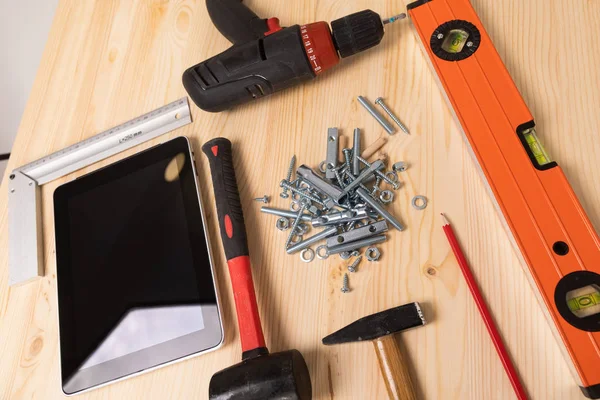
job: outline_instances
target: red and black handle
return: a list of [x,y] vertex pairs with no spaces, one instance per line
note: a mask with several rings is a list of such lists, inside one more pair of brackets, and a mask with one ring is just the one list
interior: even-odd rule
[[233,162],[231,142],[225,138],[216,138],[204,144],[202,149],[209,160],[217,208],[221,236],[233,290],[243,354],[243,359],[265,354],[268,354],[261,325],[252,277],[246,231]]

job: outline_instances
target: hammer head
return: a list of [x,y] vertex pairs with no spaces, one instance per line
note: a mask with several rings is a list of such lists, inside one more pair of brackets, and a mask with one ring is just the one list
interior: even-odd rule
[[246,359],[240,363],[227,368],[214,374],[209,384],[209,400],[262,400],[266,399],[283,400],[310,400],[312,396],[312,389],[310,377],[306,363],[300,352],[295,349],[278,353],[262,355],[252,358]]
[[388,335],[423,325],[426,323],[419,304],[415,302],[364,317],[337,331],[322,339],[323,345],[330,345],[357,341],[374,340],[380,337]]

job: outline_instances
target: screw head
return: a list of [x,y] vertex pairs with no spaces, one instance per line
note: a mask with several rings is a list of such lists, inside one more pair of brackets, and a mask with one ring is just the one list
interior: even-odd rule
[[470,41],[466,43],[467,48],[468,47],[472,47],[473,46],[473,42]]
[[441,39],[445,36],[441,33],[440,33],[437,35],[437,39]]
[[13,180],[15,178],[15,174],[11,174],[9,177],[9,179]]
[[290,184],[286,181],[288,180],[283,179],[280,183],[280,187],[282,187],[282,188],[287,186],[288,185]]
[[280,193],[280,197],[284,199],[285,199],[289,198],[289,194],[285,192],[281,192],[283,193]]
[[382,97],[378,97],[375,101],[376,102],[374,103],[380,105],[378,104],[382,103],[383,99]]
[[356,272],[356,268],[351,265],[349,266],[348,267],[348,271],[352,273],[355,273]]
[[340,289],[342,290],[341,291],[342,293],[346,293],[350,291],[349,288],[344,287]]

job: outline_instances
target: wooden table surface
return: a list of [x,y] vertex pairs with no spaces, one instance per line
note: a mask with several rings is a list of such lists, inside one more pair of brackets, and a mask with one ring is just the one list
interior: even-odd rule
[[[583,399],[567,368],[478,173],[406,20],[389,27],[381,46],[342,63],[316,81],[231,112],[208,114],[193,106],[194,123],[167,136],[189,135],[197,154],[206,140],[220,135],[232,139],[246,220],[251,229],[250,246],[260,311],[268,344],[273,352],[296,347],[304,354],[310,369],[315,399],[383,399],[387,396],[371,344],[323,347],[321,337],[367,314],[412,301],[423,302],[429,325],[400,334],[421,399],[511,399],[514,394],[442,231],[439,213],[444,211],[452,221],[529,394],[536,399]],[[64,1],[60,2],[36,80],[26,108],[0,194],[0,398],[60,399],[55,248],[51,194],[62,183],[164,140],[165,136],[43,186],[43,209],[45,277],[24,286],[8,287],[7,175],[14,168],[186,95],[180,81],[184,69],[225,49],[230,45],[212,26],[203,1]],[[600,81],[600,2],[579,0],[473,0],[473,4],[537,121],[538,133],[550,154],[561,164],[595,226],[600,226],[600,95],[597,88]],[[275,229],[275,218],[262,214],[252,198],[270,194],[275,206],[289,207],[277,193],[291,155],[314,167],[325,157],[325,129],[339,126],[348,144],[354,127],[362,127],[367,146],[385,133],[354,99],[361,94],[373,99],[382,95],[412,130],[412,135],[395,134],[384,149],[392,161],[404,160],[411,164],[391,210],[409,226],[405,232],[391,232],[379,263],[364,263],[351,280],[352,293],[342,294],[339,289],[347,262],[335,257],[306,264],[283,251],[285,234]],[[220,350],[81,395],[80,399],[205,399],[211,374],[240,360],[240,346],[230,285],[220,242],[206,159],[197,159],[221,294],[226,337]],[[333,19],[368,7],[388,16],[404,9],[403,1],[275,0],[246,0],[260,16],[279,16],[283,25]],[[409,201],[416,194],[425,195],[431,200],[426,211],[415,211]]]

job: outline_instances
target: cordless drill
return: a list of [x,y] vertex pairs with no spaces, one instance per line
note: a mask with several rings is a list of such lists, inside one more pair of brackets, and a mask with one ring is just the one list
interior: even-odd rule
[[331,27],[324,21],[282,28],[277,18],[261,19],[239,0],[206,0],[207,9],[214,26],[234,45],[225,51],[186,70],[183,75],[183,85],[196,105],[205,111],[218,112],[261,98],[305,81],[312,79],[338,63],[340,58],[348,57],[378,45],[383,37],[385,24],[404,18],[405,14],[382,20],[378,14],[370,10],[361,11],[333,21]]

